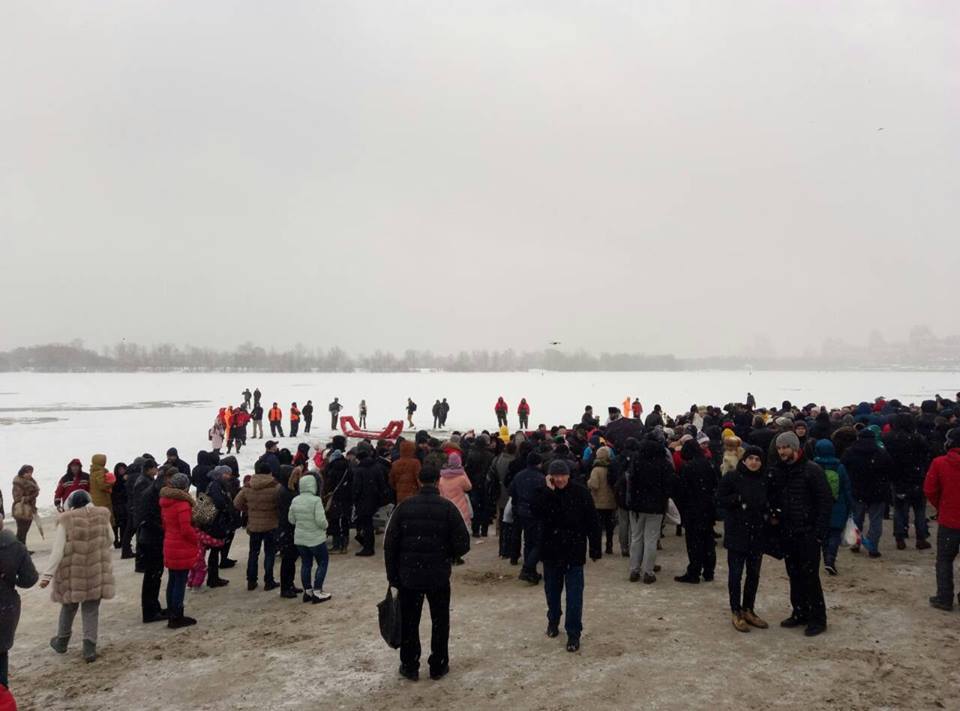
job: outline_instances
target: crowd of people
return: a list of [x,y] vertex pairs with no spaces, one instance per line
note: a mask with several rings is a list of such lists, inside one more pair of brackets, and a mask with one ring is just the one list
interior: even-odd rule
[[[52,599],[61,605],[58,627],[49,645],[58,653],[67,652],[77,611],[82,612],[82,656],[90,663],[97,658],[99,602],[115,595],[112,548],[140,572],[142,623],[164,622],[173,630],[198,623],[185,612],[185,590],[228,585],[221,572],[238,564],[229,554],[236,534],[245,528],[250,543],[244,571],[247,590],[279,590],[279,597],[317,605],[333,598],[325,584],[331,556],[347,554],[353,528],[360,558],[374,556],[378,526],[384,526],[383,555],[389,584],[397,588],[402,612],[401,676],[418,679],[421,649],[418,629],[424,598],[432,615],[430,674],[435,679],[447,674],[451,570],[493,529],[500,557],[519,567],[518,578],[531,586],[544,585],[548,637],[558,637],[562,619],[568,652],[581,649],[585,562],[618,553],[628,560],[623,571],[630,582],[658,583],[660,538],[673,529],[686,540],[687,568],[673,580],[689,586],[715,580],[717,539],[726,548],[731,624],[740,632],[769,627],[755,607],[765,555],[785,561],[792,613],[779,624],[816,637],[828,628],[820,571],[839,576],[838,552],[842,544],[880,558],[885,521],[892,515],[895,546],[903,550],[910,539],[918,551],[931,548],[926,503],[932,504],[937,516],[936,593],[928,602],[938,610],[954,608],[953,566],[960,544],[960,400],[926,400],[918,407],[882,398],[832,410],[815,404],[757,408],[754,397],[722,407],[695,405],[681,415],[669,418],[658,404],[644,419],[638,399],[610,409],[603,425],[588,405],[575,425],[509,430],[503,397],[495,403],[496,429],[455,433],[442,440],[421,429],[411,439],[350,441],[338,433],[325,445],[300,442],[293,452],[268,439],[251,473],[244,474],[230,448],[245,445],[245,426],[262,413],[259,388],[223,420],[229,453],[223,456],[211,431],[211,449],[199,451],[193,468],[171,447],[161,462],[148,452],[108,469],[106,455],[93,454],[88,471],[74,458],[52,494],[58,515],[50,557],[39,576],[25,547],[40,493],[30,465],[21,466],[13,482],[13,514],[17,531],[0,531],[0,681],[8,686],[7,658],[20,612],[16,587],[52,586]],[[310,429],[313,404],[309,401],[290,418]],[[530,407],[523,399],[516,413],[526,425]],[[336,398],[329,406],[333,424],[342,408]]]

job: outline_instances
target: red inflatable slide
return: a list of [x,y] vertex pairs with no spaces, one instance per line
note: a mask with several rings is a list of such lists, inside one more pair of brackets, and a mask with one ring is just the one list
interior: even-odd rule
[[353,416],[340,416],[340,426],[345,436],[352,438],[376,440],[382,439],[391,441],[395,441],[402,433],[404,428],[404,424],[402,420],[398,420],[390,421],[387,427],[381,431],[367,430],[363,430],[359,428]]

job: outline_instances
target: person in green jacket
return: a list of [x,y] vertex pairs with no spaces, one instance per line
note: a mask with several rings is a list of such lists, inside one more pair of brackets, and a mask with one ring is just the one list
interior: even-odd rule
[[[317,494],[317,479],[313,476],[305,476],[299,480],[299,495],[294,498],[290,506],[288,518],[290,523],[295,526],[294,541],[301,557],[301,578],[304,591],[302,602],[316,604],[329,600],[333,595],[322,590],[327,571],[329,558],[326,542],[328,525],[322,499]],[[311,584],[311,571],[314,561],[317,565],[315,575]]]

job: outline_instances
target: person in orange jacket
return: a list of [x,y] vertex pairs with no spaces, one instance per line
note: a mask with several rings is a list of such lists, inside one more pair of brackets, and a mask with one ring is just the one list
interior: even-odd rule
[[292,402],[290,410],[290,437],[296,437],[298,433],[301,414],[296,402]]
[[282,412],[275,401],[268,414],[268,419],[271,431],[271,435],[275,437],[277,436],[282,437],[284,436],[282,428]]

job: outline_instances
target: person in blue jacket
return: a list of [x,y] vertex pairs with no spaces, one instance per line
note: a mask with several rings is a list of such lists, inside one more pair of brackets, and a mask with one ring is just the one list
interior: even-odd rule
[[831,515],[829,534],[823,543],[824,568],[831,577],[838,575],[836,564],[837,555],[846,523],[853,510],[854,504],[849,477],[845,468],[836,455],[833,443],[827,439],[821,439],[816,442],[814,450],[815,456],[814,460],[824,471],[834,499]]

